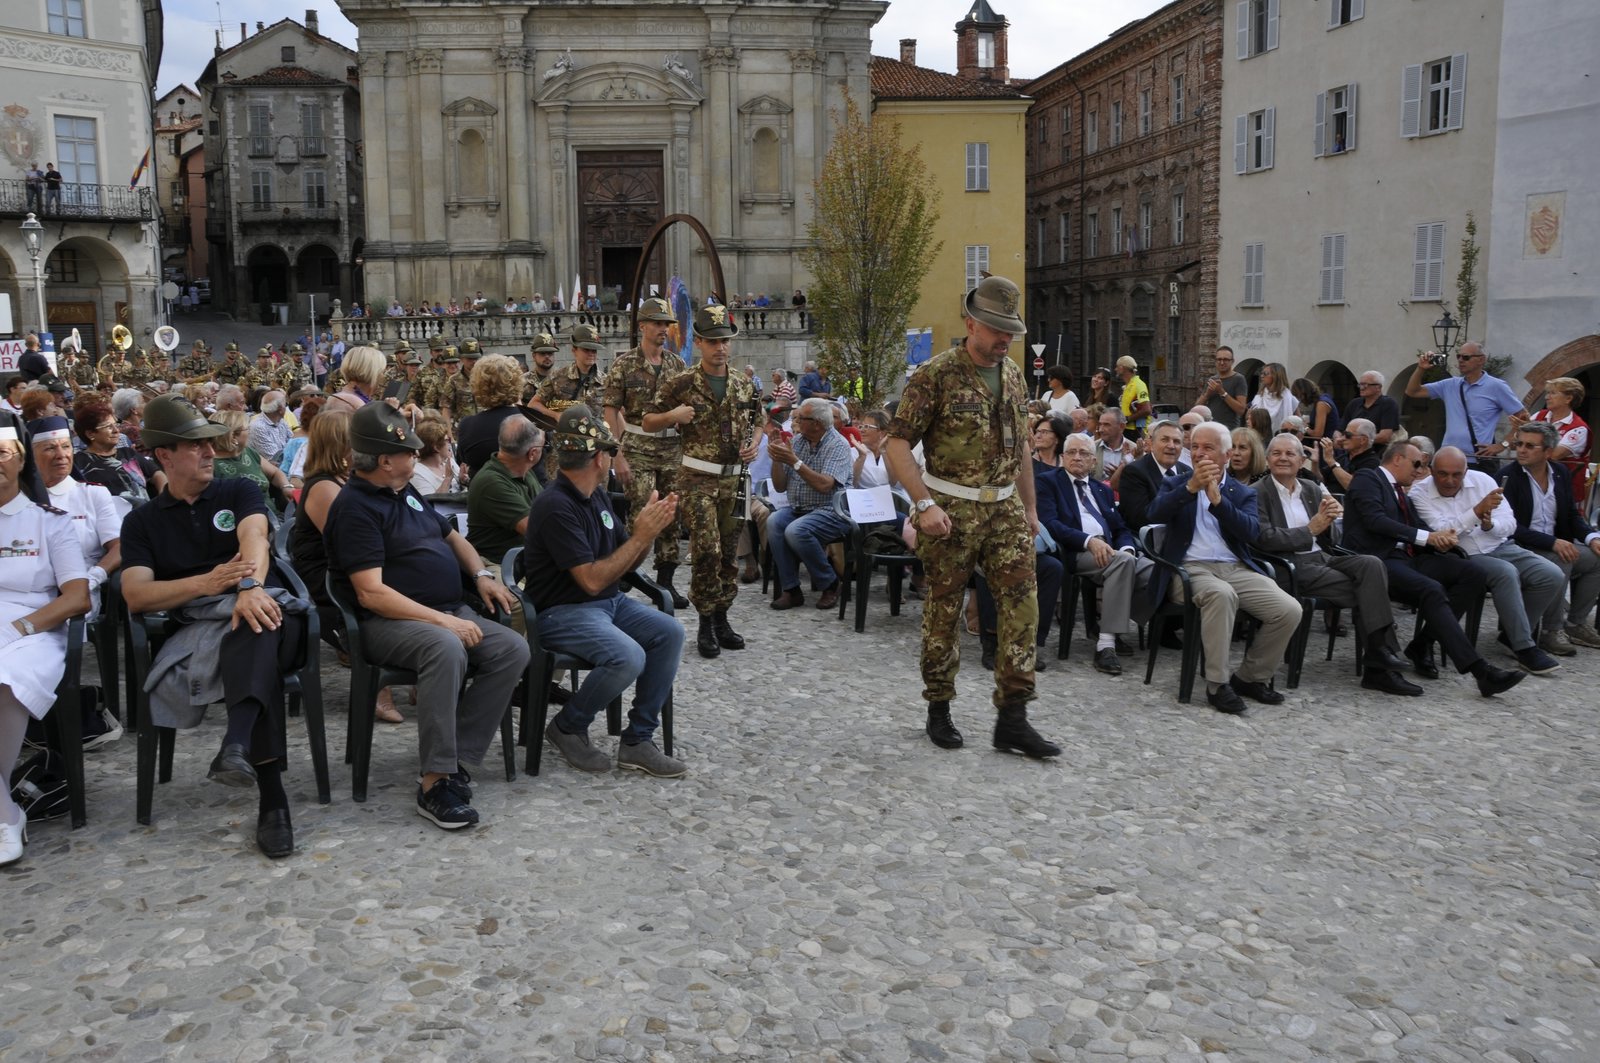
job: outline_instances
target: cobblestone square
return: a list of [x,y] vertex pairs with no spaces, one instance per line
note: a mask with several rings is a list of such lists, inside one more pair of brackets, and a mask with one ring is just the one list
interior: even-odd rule
[[474,779],[481,826],[449,835],[414,815],[415,725],[379,726],[369,801],[353,804],[343,764],[346,671],[324,655],[335,802],[316,806],[302,720],[290,721],[296,854],[270,863],[253,849],[254,797],[205,782],[219,724],[179,735],[173,782],[158,788],[152,827],[134,823],[133,737],[88,757],[90,825],[38,824],[24,861],[0,872],[8,1002],[0,1027],[0,1060],[862,1060],[1408,1060],[1539,1063],[1600,1059],[1600,943],[1596,943],[1597,759],[1593,734],[1600,655],[1590,651],[1490,702],[1448,672],[1422,699],[1372,699],[1357,687],[1346,639],[1328,664],[1316,637],[1304,680],[1285,705],[1233,718],[1175,702],[1177,655],[1163,654],[1153,687],[1142,686],[1143,657],[1113,681],[1091,671],[1081,629],[1071,657],[1040,675],[1034,721],[1067,750],[1057,762],[1035,763],[989,751],[987,681],[970,636],[955,711],[968,747],[945,753],[925,741],[915,657],[919,604],[894,619],[876,590],[865,634],[810,608],[777,615],[747,586],[732,615],[751,647],[709,663],[687,655],[677,684],[677,744],[692,773],[680,781],[578,774],[547,749],[542,776],[506,783],[492,760]]

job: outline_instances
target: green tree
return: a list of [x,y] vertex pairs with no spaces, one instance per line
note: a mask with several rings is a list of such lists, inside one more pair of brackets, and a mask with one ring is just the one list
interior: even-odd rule
[[920,295],[922,281],[942,245],[934,241],[938,196],[917,148],[902,146],[898,128],[890,121],[872,123],[847,96],[843,116],[835,115],[837,130],[812,195],[814,219],[808,227],[810,244],[800,257],[813,278],[805,309],[814,316],[821,362],[836,379],[835,393],[845,392],[845,382],[860,377],[862,399],[869,408],[883,401],[905,371],[905,327]]
[[1470,337],[1469,326],[1472,315],[1478,301],[1479,289],[1476,274],[1481,251],[1476,241],[1477,229],[1473,212],[1466,213],[1465,234],[1460,244],[1461,261],[1456,280],[1456,308],[1459,314],[1463,340]]

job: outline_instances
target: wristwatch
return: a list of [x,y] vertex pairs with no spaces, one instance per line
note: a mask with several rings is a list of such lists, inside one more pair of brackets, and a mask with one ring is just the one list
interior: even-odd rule
[[240,593],[250,590],[258,589],[262,586],[259,581],[252,577],[246,577],[238,583],[236,590]]
[[479,578],[488,577],[494,580],[495,576],[494,574],[489,568],[483,568],[473,573],[473,579],[475,580]]
[[931,497],[918,500],[915,504],[916,513],[922,513],[938,504]]

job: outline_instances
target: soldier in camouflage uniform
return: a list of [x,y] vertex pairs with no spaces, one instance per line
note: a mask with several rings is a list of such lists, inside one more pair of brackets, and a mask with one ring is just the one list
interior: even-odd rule
[[78,395],[96,389],[99,384],[99,375],[91,359],[81,356],[69,349],[64,352],[61,376]]
[[725,306],[707,305],[696,311],[694,343],[700,360],[694,369],[662,381],[642,427],[651,432],[677,427],[682,448],[677,484],[683,522],[689,535],[692,570],[690,599],[700,616],[697,649],[703,657],[716,657],[722,649],[742,649],[745,641],[730,628],[727,613],[738,591],[736,556],[740,525],[734,511],[744,468],[759,452],[755,432],[760,407],[751,385],[742,374],[728,372],[731,338],[739,332]]
[[466,417],[480,411],[471,388],[471,371],[482,352],[477,340],[468,338],[463,344],[460,351],[460,369],[449,377],[447,398],[453,427],[459,429],[460,422]]
[[[561,412],[579,402],[594,410],[602,409],[603,402],[603,386],[596,364],[600,347],[598,331],[588,324],[573,325],[571,335],[574,363],[561,370],[551,372],[528,405],[533,412],[553,423],[558,422]],[[555,476],[555,449],[547,448],[542,467],[547,480]]]
[[156,367],[150,363],[146,348],[135,346],[133,350],[131,365],[125,373],[117,377],[119,387],[124,386],[139,387],[148,385],[153,381],[161,378]]
[[[676,429],[669,428],[651,436],[642,427],[643,416],[651,410],[659,385],[690,370],[677,355],[663,350],[668,328],[675,319],[666,300],[654,297],[641,303],[639,311],[640,345],[618,356],[605,377],[604,416],[615,437],[622,441],[622,448],[613,464],[613,471],[623,486],[629,501],[629,528],[634,514],[642,511],[653,490],[663,499],[675,491],[681,451]],[[679,561],[679,537],[676,521],[655,539],[656,581],[671,592],[677,609],[686,608],[689,603],[672,584]]]
[[245,373],[240,385],[247,395],[259,388],[271,388],[276,384],[277,368],[272,349],[264,346],[258,352],[255,366]]
[[441,333],[429,337],[430,362],[419,371],[412,382],[411,400],[420,408],[443,409],[445,373],[443,362],[446,351],[446,343]]
[[[410,343],[403,338],[398,340],[393,351],[389,356],[385,384],[411,379],[407,372],[406,359],[414,353]],[[418,364],[420,366],[420,358]]]
[[127,386],[127,376],[132,369],[132,364],[123,353],[114,348],[101,359],[97,367],[98,374],[102,382],[109,387],[118,388]]
[[220,384],[232,384],[242,386],[242,382],[250,370],[243,358],[236,342],[229,342],[225,349],[225,362],[215,370],[214,379]]
[[525,374],[524,405],[529,404],[553,372],[553,359],[558,349],[554,339],[549,333],[540,333],[533,338],[529,359],[531,367]]
[[278,368],[274,381],[278,388],[288,394],[312,385],[314,380],[311,368],[305,361],[306,352],[303,346],[297,343],[290,347],[290,360]]
[[184,383],[202,383],[211,379],[213,367],[209,349],[203,340],[195,340],[188,355],[179,360],[176,370],[177,380]]
[[[959,616],[963,590],[973,569],[981,569],[996,600],[999,649],[995,669],[997,721],[992,742],[997,749],[1038,758],[1060,755],[1060,747],[1042,738],[1027,722],[1026,705],[1034,696],[1034,658],[1038,611],[1033,540],[1038,528],[1026,419],[1027,390],[1019,367],[1006,355],[1011,338],[1027,332],[1019,313],[1020,293],[1014,282],[989,276],[964,299],[967,340],[926,363],[907,383],[891,425],[887,454],[892,476],[906,487],[915,503],[916,550],[929,579],[922,628],[921,668],[928,707],[927,733],[937,746],[957,749],[963,741],[949,714],[959,662]],[[921,441],[927,470],[920,472],[911,451]]]

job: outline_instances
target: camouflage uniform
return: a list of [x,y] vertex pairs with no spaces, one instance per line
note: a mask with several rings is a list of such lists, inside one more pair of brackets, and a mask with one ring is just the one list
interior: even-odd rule
[[210,379],[213,369],[212,361],[209,354],[194,351],[179,360],[176,372],[178,380],[186,383],[196,381],[203,382]]
[[235,357],[236,352],[230,352],[229,357],[215,370],[214,379],[220,384],[242,385],[242,382],[251,370],[241,357]]
[[276,386],[287,394],[291,394],[302,388],[311,386],[314,382],[311,367],[303,362],[297,364],[292,359],[277,370],[275,381]]
[[735,515],[735,503],[740,487],[740,452],[749,438],[756,407],[753,388],[741,373],[729,372],[724,398],[719,402],[704,370],[700,366],[663,380],[656,392],[656,398],[646,412],[663,413],[685,404],[695,408],[694,420],[678,426],[683,459],[694,459],[733,468],[735,472],[718,475],[681,466],[678,473],[679,513],[689,537],[692,572],[689,598],[702,618],[729,609],[738,591],[736,555],[740,527]]
[[523,401],[526,406],[538,393],[542,387],[554,374],[553,366],[548,372],[541,375],[537,366],[524,372],[525,389]]
[[537,394],[537,399],[558,416],[566,408],[576,403],[582,403],[597,411],[602,408],[603,386],[597,367],[592,367],[588,375],[580,374],[575,364],[553,372],[542,384]]
[[[677,430],[669,429],[656,436],[642,434],[642,418],[652,409],[658,390],[673,378],[691,372],[681,358],[663,349],[659,365],[652,365],[638,346],[617,357],[606,376],[603,394],[603,406],[619,409],[625,427],[621,437],[622,451],[632,475],[624,490],[629,502],[629,529],[631,533],[633,516],[643,510],[653,490],[663,498],[675,490],[680,466],[681,446]],[[676,523],[663,531],[655,540],[654,552],[656,567],[675,566],[679,561],[679,536]]]
[[[922,627],[921,670],[928,702],[952,701],[959,662],[959,615],[963,592],[971,572],[981,568],[997,603],[997,648],[994,703],[1000,709],[1025,706],[1034,696],[1035,641],[1038,618],[1034,549],[1022,498],[1016,492],[1003,501],[985,502],[955,498],[928,484],[931,494],[952,522],[947,537],[918,536],[917,553],[929,578]],[[1010,358],[1001,361],[1002,401],[997,402],[963,346],[944,352],[916,372],[907,383],[888,433],[914,447],[921,440],[929,476],[973,488],[1009,485],[1032,467],[1026,464],[1026,389],[1021,372]],[[1012,446],[1004,447],[1002,438],[1008,428]]]
[[99,375],[93,363],[88,358],[77,358],[72,365],[66,370],[65,379],[74,391],[84,391],[93,390],[99,386]]
[[480,411],[472,392],[468,373],[461,371],[449,378],[448,400],[453,423],[458,427],[461,420]]
[[264,368],[258,360],[256,367],[249,369],[244,375],[240,385],[247,394],[258,388],[272,388],[275,384],[277,376],[277,368],[269,362]]
[[101,381],[119,388],[127,386],[127,377],[133,368],[132,364],[125,358],[114,352],[103,357],[96,368]]
[[159,379],[160,375],[155,366],[151,365],[146,355],[141,351],[135,355],[132,362],[124,373],[118,375],[117,379],[119,386],[129,386],[136,387],[149,384],[154,380]]

